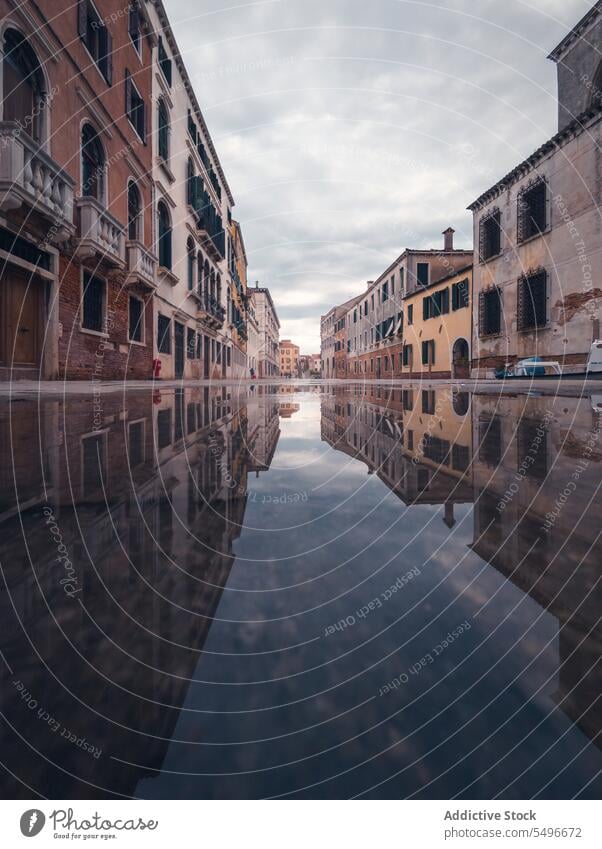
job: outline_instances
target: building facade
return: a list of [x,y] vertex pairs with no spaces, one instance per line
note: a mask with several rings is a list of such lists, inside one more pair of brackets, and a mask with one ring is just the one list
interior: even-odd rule
[[249,365],[247,361],[249,332],[248,325],[247,258],[241,227],[239,222],[232,220],[230,224],[229,258],[230,272],[230,287],[228,291],[227,316],[232,340],[232,363],[230,377],[241,378],[247,376]]
[[279,344],[280,372],[281,377],[291,378],[299,376],[299,358],[300,348],[290,340],[281,340]]
[[[0,295],[0,373],[5,377],[114,379],[149,378],[152,372],[152,312],[156,262],[153,245],[150,123],[151,119],[151,73],[155,36],[144,6],[131,5],[126,15],[117,0],[105,0],[101,3],[81,2],[59,9],[50,1],[18,3],[0,0],[0,60],[2,96],[0,106],[0,245],[2,269]],[[136,90],[135,102],[127,95]]]
[[176,43],[161,0],[136,0],[125,7],[116,0],[83,0],[58,11],[55,3],[0,0],[0,259],[2,263],[0,295],[0,377],[101,379],[202,378],[241,376],[246,373],[246,259],[240,226],[231,218],[233,199]]
[[257,282],[255,287],[249,289],[249,295],[252,301],[258,329],[257,368],[256,375],[261,378],[278,376],[280,371],[279,346],[279,331],[280,325],[275,307],[269,289],[265,287],[259,287]]
[[161,0],[153,0],[147,3],[153,28],[158,35],[153,64],[153,113],[152,144],[155,199],[152,212],[155,222],[155,241],[158,260],[154,339],[156,359],[161,363],[161,378],[225,378],[232,374],[232,339],[226,320],[228,297],[231,288],[230,269],[226,261],[229,248],[228,228],[233,200]]
[[597,3],[550,55],[558,70],[559,125],[557,134],[472,203],[475,247],[472,366],[474,376],[492,376],[494,370],[522,358],[536,355],[574,368],[584,366],[592,341],[600,338],[600,306],[602,299],[602,229],[600,225],[602,74],[600,47],[602,40],[602,5]]

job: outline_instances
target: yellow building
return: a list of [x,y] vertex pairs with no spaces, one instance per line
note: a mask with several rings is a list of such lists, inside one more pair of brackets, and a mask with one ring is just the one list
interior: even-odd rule
[[284,377],[297,377],[298,375],[300,348],[289,340],[282,340],[280,343],[280,375]]
[[237,221],[232,220],[229,227],[230,233],[230,246],[229,267],[231,283],[228,292],[228,324],[230,328],[233,342],[233,351],[232,377],[240,377],[246,375],[247,365],[247,342],[248,338],[247,319],[247,258],[240,225]]
[[470,341],[472,337],[472,263],[429,286],[421,287],[404,297],[404,318],[403,347],[399,354],[400,362],[396,371],[401,377],[434,378],[438,379],[453,378],[466,378],[470,376]]

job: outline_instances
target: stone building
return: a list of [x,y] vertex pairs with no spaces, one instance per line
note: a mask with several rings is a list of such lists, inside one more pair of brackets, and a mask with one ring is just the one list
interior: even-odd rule
[[405,327],[403,331],[403,347],[397,354],[397,361],[393,364],[396,376],[441,379],[470,377],[470,345],[472,333],[472,262],[464,268],[454,270],[447,276],[429,285],[408,293],[404,299]]
[[247,292],[247,257],[241,227],[239,222],[232,220],[230,224],[229,260],[230,270],[230,286],[228,292],[227,312],[228,326],[232,341],[232,364],[230,376],[237,378],[245,377],[247,373],[248,319],[247,312],[248,299]]
[[290,340],[281,340],[279,352],[280,364],[280,376],[290,378],[299,376],[299,358],[300,348]]
[[151,92],[152,55],[156,42],[145,4],[132,4],[126,8],[116,0],[58,5],[48,0],[19,3],[0,0],[0,253],[2,285],[0,289],[0,377],[125,379],[151,377],[153,352],[152,303],[156,265],[153,244],[151,162],[152,103]]
[[320,325],[321,349],[321,377],[324,379],[334,377],[335,365],[335,335],[334,331],[336,307],[332,307],[325,315],[321,316]]
[[232,341],[226,321],[227,299],[231,288],[230,269],[227,262],[229,234],[227,225],[234,202],[177,45],[161,0],[152,0],[147,6],[157,38],[153,67],[152,149],[155,196],[151,218],[155,219],[155,235],[158,264],[155,317],[155,355],[161,362],[161,376],[165,378],[226,377],[232,373]]
[[255,317],[258,327],[259,344],[257,351],[257,376],[261,378],[278,376],[280,371],[279,348],[279,331],[280,325],[275,307],[269,289],[265,287],[259,287],[257,282],[255,287],[249,289],[249,295],[252,301]]
[[469,206],[473,214],[475,247],[472,363],[474,376],[492,375],[494,369],[532,354],[578,368],[584,365],[592,341],[600,338],[599,308],[602,295],[602,232],[599,209],[602,167],[601,140],[602,88],[602,5],[599,1],[550,54],[558,69],[558,132]]
[[453,228],[448,228],[444,234],[444,243],[442,249],[407,249],[373,282],[369,282],[351,317],[349,347],[351,353],[355,356],[350,377],[361,376],[371,379],[401,377],[403,369],[403,339],[405,331],[404,313],[411,304],[416,293],[420,293],[472,262],[472,250],[454,249]]

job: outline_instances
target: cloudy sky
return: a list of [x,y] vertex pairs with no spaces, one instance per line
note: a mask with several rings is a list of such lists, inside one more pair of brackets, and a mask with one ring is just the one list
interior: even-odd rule
[[592,4],[589,0],[433,0],[262,0],[256,3],[233,0],[163,0],[236,201],[235,216],[241,221],[249,260],[249,279],[270,287],[282,323],[281,338],[291,337],[306,352],[319,351],[319,317],[332,306],[358,293],[406,247],[439,247],[442,230],[450,224],[456,229],[456,247],[472,246],[471,218],[465,206],[556,131],[555,67],[545,56]]

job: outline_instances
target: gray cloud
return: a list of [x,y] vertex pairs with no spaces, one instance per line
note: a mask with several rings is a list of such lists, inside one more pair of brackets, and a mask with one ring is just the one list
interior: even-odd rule
[[367,279],[374,279],[406,247],[439,246],[442,230],[451,223],[457,231],[457,246],[471,246],[472,232],[466,205],[556,131],[555,69],[545,56],[589,7],[587,0],[507,0],[416,2],[408,0],[276,0],[228,5],[224,0],[209,0],[198,7],[185,0],[165,0],[167,11],[236,200],[236,215],[242,223],[249,259],[249,278],[271,287],[282,323],[282,336],[295,339],[305,351],[319,350],[319,316],[331,306],[361,291]]

